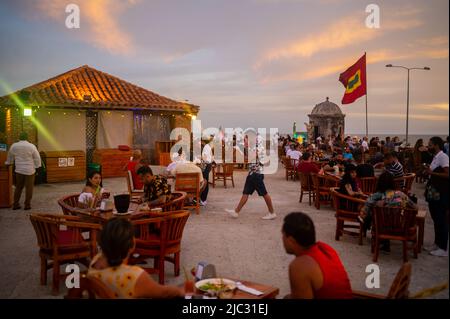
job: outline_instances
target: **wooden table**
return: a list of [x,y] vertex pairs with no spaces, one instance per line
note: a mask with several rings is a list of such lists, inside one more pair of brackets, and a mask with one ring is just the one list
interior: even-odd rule
[[[230,279],[236,281],[240,281],[244,285],[250,288],[256,289],[264,293],[258,296],[242,291],[236,288],[232,298],[230,299],[274,299],[279,293],[279,288],[253,282],[242,280]],[[203,292],[195,288],[194,295],[201,296],[203,295]]]

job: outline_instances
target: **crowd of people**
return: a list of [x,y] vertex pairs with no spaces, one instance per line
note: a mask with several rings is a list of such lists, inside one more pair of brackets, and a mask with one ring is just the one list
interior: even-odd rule
[[[279,139],[281,153],[287,161],[296,160],[295,169],[298,173],[309,174],[323,174],[327,171],[343,171],[344,173],[339,182],[339,192],[349,196],[353,196],[366,200],[366,204],[360,214],[360,219],[367,231],[371,226],[371,208],[377,205],[396,206],[417,208],[417,195],[410,193],[406,194],[396,188],[394,180],[405,176],[406,172],[413,172],[424,175],[426,183],[424,198],[428,204],[428,208],[434,223],[435,237],[434,244],[425,248],[432,256],[448,257],[447,247],[448,243],[448,224],[447,220],[448,208],[448,176],[449,159],[448,152],[449,138],[445,141],[437,136],[430,138],[426,146],[423,139],[418,139],[413,149],[407,149],[397,136],[393,138],[387,137],[384,141],[375,136],[368,141],[367,136],[360,139],[350,136],[324,139],[319,137],[312,143],[300,143],[288,136]],[[364,194],[361,188],[360,179],[366,177],[375,177],[375,169],[382,169],[383,173],[378,177],[375,194]],[[382,250],[389,251],[389,242],[383,244]]]
[[[411,195],[396,189],[394,180],[410,170],[399,158],[405,145],[396,137],[383,140],[351,137],[318,137],[313,143],[299,142],[288,136],[278,138],[282,153],[288,159],[297,160],[296,171],[306,174],[324,174],[327,170],[344,171],[339,187],[341,193],[366,199],[359,218],[365,229],[370,229],[373,208],[380,205],[417,208],[417,203]],[[337,253],[331,246],[317,240],[313,221],[306,213],[294,212],[285,216],[282,228],[282,239],[286,253],[295,255],[295,259],[290,263],[288,274],[292,291],[286,298],[346,299],[353,297],[348,275]],[[182,288],[157,284],[141,267],[128,265],[128,260],[135,246],[135,233],[130,222],[125,219],[112,218],[104,225],[99,238],[100,252],[91,262],[88,275],[98,278],[120,298],[152,297],[157,298],[183,297],[186,293]],[[449,140],[444,141],[439,137],[432,137],[425,146],[423,139],[419,139],[412,150],[413,157],[427,176],[425,196],[434,225],[435,237],[433,245],[425,248],[434,256],[447,256],[448,234],[448,215]],[[166,174],[154,175],[149,165],[142,160],[142,152],[135,150],[132,158],[123,169],[131,173],[134,188],[143,190],[142,201],[152,205],[164,204],[171,192],[166,176],[184,172],[198,173],[202,184],[201,205],[207,205],[209,173],[214,162],[213,144],[204,142],[201,157],[193,162],[187,161],[181,150],[172,155],[172,162],[167,168]],[[31,209],[32,180],[36,169],[41,165],[39,154],[32,143],[27,142],[27,134],[21,134],[19,142],[11,146],[6,164],[15,164],[16,185],[13,209],[20,209],[19,201],[22,189],[26,188],[25,209]],[[255,163],[249,163],[249,169],[242,196],[237,207],[227,212],[233,217],[238,217],[249,196],[255,191],[265,200],[269,213],[262,219],[274,219],[276,215],[264,181],[264,152],[259,152]],[[86,183],[77,199],[81,208],[96,208],[100,202],[110,195],[103,187],[101,172],[93,171],[88,174]],[[375,193],[367,195],[362,192],[359,179],[363,177],[372,177],[376,168],[383,168],[383,172],[378,177]],[[384,241],[382,250],[390,251],[389,241]]]

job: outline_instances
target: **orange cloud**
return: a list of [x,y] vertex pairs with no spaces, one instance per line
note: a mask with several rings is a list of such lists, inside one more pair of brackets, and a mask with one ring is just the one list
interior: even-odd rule
[[431,111],[435,110],[439,110],[448,111],[449,109],[449,104],[444,102],[442,103],[428,104],[424,104],[417,106],[417,108],[427,110],[431,110]]
[[416,16],[422,11],[415,8],[397,11],[394,15],[389,13],[382,21],[380,29],[370,29],[365,26],[364,17],[357,13],[351,15],[343,18],[331,24],[319,33],[311,34],[304,39],[295,40],[280,47],[268,50],[257,62],[254,66],[254,70],[258,70],[267,64],[277,60],[293,58],[310,57],[315,54],[347,47],[356,43],[363,43],[374,39],[381,36],[385,33],[397,30],[405,30],[417,27],[423,24],[423,21]]
[[[135,0],[122,1],[118,0],[80,0],[76,2],[80,8],[80,29],[84,39],[98,48],[106,50],[114,54],[131,54],[134,50],[134,45],[130,35],[126,33],[120,25],[118,19],[121,13],[130,6],[134,5],[138,2]],[[68,2],[64,0],[42,0],[35,3],[37,9],[49,17],[63,24],[66,16],[65,9]]]

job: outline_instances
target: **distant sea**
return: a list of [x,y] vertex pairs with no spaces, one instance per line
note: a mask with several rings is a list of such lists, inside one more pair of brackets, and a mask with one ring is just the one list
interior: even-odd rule
[[[445,142],[447,135],[437,134],[434,135],[426,134],[421,135],[415,134],[411,135],[409,135],[408,138],[410,145],[414,145],[418,139],[422,138],[424,140],[424,144],[427,145],[430,138],[434,136],[438,136],[442,138]],[[396,136],[398,136],[401,142],[405,139],[406,135],[404,134],[369,134],[369,140],[373,137],[378,137],[381,139],[379,140],[384,140],[388,136],[392,138]],[[364,133],[346,133],[346,136],[356,136],[361,137],[365,135]],[[288,134],[292,136],[292,133],[283,133],[284,136]]]
[[[413,135],[408,135],[408,141],[410,145],[414,145],[418,139],[422,138],[424,142],[425,145],[427,145],[430,138],[434,136],[438,136],[442,138],[445,142],[447,135],[443,135],[439,134],[431,135],[426,134],[420,135],[415,134]],[[404,134],[369,134],[369,140],[371,139],[370,138],[378,136],[380,140],[384,140],[388,136],[392,138],[396,136],[398,136],[401,142],[405,139],[406,135]],[[348,133],[348,135],[361,137],[365,135],[364,133],[358,133],[352,134],[354,133]]]

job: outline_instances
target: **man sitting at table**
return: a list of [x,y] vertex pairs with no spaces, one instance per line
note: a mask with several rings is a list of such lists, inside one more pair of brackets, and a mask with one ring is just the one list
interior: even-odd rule
[[343,170],[345,165],[344,166],[345,162],[343,159],[343,158],[342,154],[336,154],[328,163],[323,166],[324,171],[330,171],[334,170],[334,166],[338,166],[340,170]]
[[101,248],[101,253],[94,257],[89,267],[87,276],[99,279],[105,285],[113,292],[116,298],[167,298],[184,297],[184,290],[178,287],[161,285],[154,280],[142,267],[128,265],[128,260],[135,247],[134,229],[131,223],[127,219],[121,218],[112,218],[104,225],[99,238],[99,244]]
[[286,298],[299,299],[347,299],[352,298],[352,291],[349,279],[346,271],[338,255],[334,249],[328,245],[322,242],[316,242],[315,229],[313,222],[309,216],[300,212],[289,213],[285,218],[282,228],[282,236],[284,248],[288,254],[292,254],[296,256],[289,266],[289,276],[291,292]]
[[302,155],[302,153],[298,150],[299,146],[297,145],[291,144],[290,146],[290,150],[285,154],[288,156],[292,159],[299,160]]
[[142,166],[137,173],[141,178],[144,185],[144,193],[142,201],[148,203],[148,205],[153,205],[167,202],[167,198],[171,193],[171,191],[166,179],[166,178],[160,176],[154,175],[150,167],[146,166]]
[[321,171],[319,167],[316,164],[312,162],[312,158],[311,153],[307,152],[305,152],[302,156],[302,160],[297,167],[297,171],[305,174],[318,173]]
[[394,178],[403,177],[404,175],[403,167],[401,163],[399,161],[395,153],[391,152],[392,153],[387,153],[384,158],[384,164],[385,170],[391,173],[394,177]]

